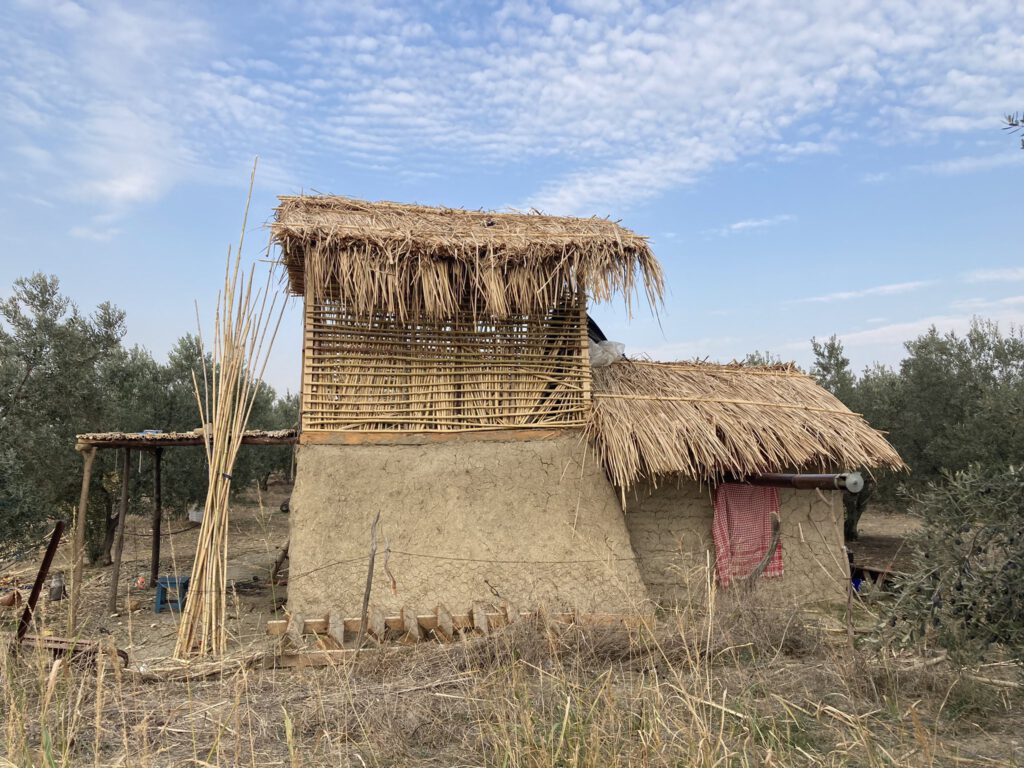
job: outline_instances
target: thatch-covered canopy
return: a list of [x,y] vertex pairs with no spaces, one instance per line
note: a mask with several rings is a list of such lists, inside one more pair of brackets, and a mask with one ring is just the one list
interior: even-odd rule
[[621,293],[628,306],[641,291],[652,305],[660,301],[663,288],[661,269],[645,238],[608,219],[555,217],[532,213],[496,213],[380,202],[374,203],[336,196],[282,196],[271,230],[274,241],[280,246],[292,293],[303,296],[308,284],[316,299],[337,298],[354,314],[390,313],[399,319],[447,319],[468,306],[483,316],[498,318],[544,312],[564,302],[565,293],[583,291],[599,302]]
[[823,471],[864,467],[904,469],[903,461],[882,435],[809,377],[790,365],[755,367],[701,363],[660,363],[625,359],[614,364],[593,369],[593,405],[590,428],[609,476],[615,484],[627,490],[642,477],[682,476],[702,481],[794,470]]

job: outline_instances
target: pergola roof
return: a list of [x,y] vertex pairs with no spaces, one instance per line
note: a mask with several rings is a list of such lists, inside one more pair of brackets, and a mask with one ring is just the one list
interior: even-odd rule
[[[164,447],[185,446],[202,446],[204,442],[203,432],[196,430],[189,432],[113,432],[80,434],[76,436],[76,448],[90,447],[103,448],[135,448],[150,450]],[[242,439],[242,444],[255,445],[288,445],[296,443],[297,433],[294,429],[269,431],[265,430],[254,430],[245,432]]]

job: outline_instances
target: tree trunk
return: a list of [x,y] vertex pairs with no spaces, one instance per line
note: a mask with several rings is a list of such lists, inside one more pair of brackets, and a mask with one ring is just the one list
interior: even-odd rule
[[875,486],[875,481],[865,472],[865,484],[863,489],[857,494],[847,492],[843,493],[844,517],[844,541],[856,541],[859,535],[858,528],[859,522],[864,512],[867,508]]

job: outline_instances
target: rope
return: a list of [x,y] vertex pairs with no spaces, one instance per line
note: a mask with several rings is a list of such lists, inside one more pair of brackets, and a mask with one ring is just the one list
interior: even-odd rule
[[862,414],[846,410],[824,408],[786,403],[732,399],[720,399],[714,398],[643,395],[639,395],[620,393],[593,393],[592,398],[606,398],[632,400],[641,400],[663,402],[685,402],[719,404],[749,405],[763,407],[788,409],[827,413],[844,416],[862,417]]
[[710,364],[706,365],[697,365],[685,363],[657,362],[644,360],[628,359],[629,364],[655,367],[663,369],[669,368],[674,371],[689,371],[711,375],[716,375],[720,373],[728,374],[782,377],[789,377],[805,379],[811,378],[808,375],[798,370],[787,369],[773,370],[755,369],[737,366],[736,367]]

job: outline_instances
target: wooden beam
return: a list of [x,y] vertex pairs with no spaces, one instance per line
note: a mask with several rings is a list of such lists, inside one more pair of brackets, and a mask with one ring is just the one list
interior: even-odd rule
[[159,575],[159,568],[161,541],[160,540],[162,520],[162,495],[161,464],[163,448],[156,448],[153,454],[153,463],[154,478],[152,534],[151,567],[149,588],[155,588]]
[[[76,450],[82,450],[89,447],[108,449],[125,448],[140,450],[153,450],[166,447],[200,447],[204,445],[204,440],[201,434],[193,437],[178,437],[171,439],[148,438],[144,434],[136,438],[113,438],[109,439],[101,438],[84,438],[76,440]],[[241,443],[247,445],[274,446],[296,444],[297,440],[295,435],[287,436],[243,436]]]
[[299,437],[299,445],[421,445],[450,442],[514,442],[556,439],[560,437],[579,435],[580,430],[573,428],[558,429],[546,428],[513,428],[472,431],[428,432],[344,431],[322,431],[304,430]]
[[97,449],[93,447],[84,447],[79,449],[83,456],[83,470],[81,490],[75,525],[72,559],[72,572],[71,595],[68,619],[68,634],[74,635],[77,624],[77,614],[81,597],[81,585],[83,573],[86,520],[92,469]]
[[117,605],[118,585],[123,548],[125,523],[128,511],[129,496],[130,463],[131,451],[127,446],[124,451],[121,479],[122,486],[118,521],[114,542],[114,548],[110,587],[108,597],[108,613],[112,614],[117,612]]
[[333,665],[341,663],[351,658],[360,651],[356,649],[346,649],[330,650],[325,649],[321,650],[305,651],[294,653],[287,653],[276,656],[268,656],[265,661],[265,668],[301,668]]

